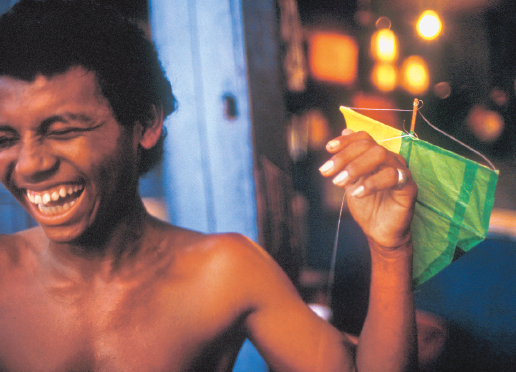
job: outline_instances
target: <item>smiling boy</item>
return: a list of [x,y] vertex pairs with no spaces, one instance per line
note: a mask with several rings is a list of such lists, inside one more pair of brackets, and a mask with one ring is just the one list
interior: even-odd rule
[[367,318],[357,346],[306,307],[281,269],[261,248],[238,234],[207,235],[175,227],[148,215],[138,193],[138,178],[159,161],[162,151],[162,122],[174,110],[174,99],[152,45],[138,28],[108,8],[89,1],[43,0],[21,0],[0,22],[0,180],[36,220],[39,226],[13,235],[0,235],[0,371],[229,371],[245,338],[249,337],[275,371],[400,371],[412,368],[416,360],[414,313],[410,280],[411,264],[410,222],[417,190],[403,161],[374,142],[367,134],[347,131],[327,145],[332,157],[321,169],[321,173],[348,190],[349,209],[368,237],[372,259],[371,297]]

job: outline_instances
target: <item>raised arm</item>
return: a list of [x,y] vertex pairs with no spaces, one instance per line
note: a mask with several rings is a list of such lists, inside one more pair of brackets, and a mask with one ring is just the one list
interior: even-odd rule
[[[372,258],[372,273],[370,301],[366,321],[356,347],[334,327],[314,314],[302,301],[284,273],[268,255],[250,242],[234,241],[223,246],[233,247],[237,261],[230,266],[236,271],[229,276],[240,280],[231,283],[232,291],[246,310],[246,326],[251,339],[262,355],[275,371],[281,372],[366,371],[407,371],[417,368],[417,349],[415,319],[411,283],[411,271],[412,251],[409,227],[417,189],[402,158],[386,150],[377,144],[365,133],[355,133],[345,130],[343,135],[330,142],[328,149],[334,155],[322,168],[323,175],[336,178],[336,183],[346,188],[350,211],[363,229],[369,241]],[[408,180],[400,184],[398,168]]]
[[359,371],[402,371],[414,369],[417,364],[417,343],[413,297],[411,285],[412,251],[410,228],[417,188],[402,157],[387,150],[373,141],[371,137],[363,131],[355,133],[346,129],[341,136],[329,142],[327,148],[334,156],[320,168],[323,176],[332,177],[334,183],[345,188],[349,210],[366,235],[370,246],[372,267],[369,307],[363,329],[360,335],[356,357],[356,364]]

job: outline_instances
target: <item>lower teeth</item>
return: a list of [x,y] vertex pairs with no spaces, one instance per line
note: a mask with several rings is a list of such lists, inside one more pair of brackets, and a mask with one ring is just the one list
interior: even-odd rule
[[71,208],[75,203],[76,201],[74,200],[61,206],[49,207],[47,207],[42,204],[38,204],[38,207],[41,212],[47,214],[54,214],[58,213],[65,212]]

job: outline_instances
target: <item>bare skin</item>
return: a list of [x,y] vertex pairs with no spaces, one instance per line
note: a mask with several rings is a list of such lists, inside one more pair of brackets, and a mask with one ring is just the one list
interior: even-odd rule
[[[370,308],[357,348],[331,325],[316,316],[302,301],[285,275],[267,253],[248,239],[236,234],[205,235],[175,227],[155,219],[146,213],[137,192],[138,147],[152,147],[160,134],[162,121],[157,109],[152,124],[145,131],[139,123],[129,129],[121,127],[99,90],[94,73],[78,67],[51,78],[39,76],[32,83],[0,76],[0,180],[36,219],[40,227],[9,236],[0,236],[0,371],[229,371],[244,339],[249,337],[273,369],[280,371],[399,371],[411,369],[415,361],[415,322],[410,283],[411,249],[409,228],[416,189],[411,180],[402,190],[395,189],[398,168],[408,171],[399,157],[384,151],[365,134],[345,132],[328,145],[334,159],[321,170],[324,176],[334,177],[345,169],[349,175],[340,185],[347,188],[351,211],[369,237],[373,267]],[[50,201],[44,195],[65,194]]]

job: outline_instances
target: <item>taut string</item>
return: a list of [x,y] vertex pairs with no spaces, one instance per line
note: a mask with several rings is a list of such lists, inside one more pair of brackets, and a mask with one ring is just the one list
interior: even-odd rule
[[[413,121],[414,123],[414,114],[416,111],[431,128],[451,139],[464,147],[482,158],[489,166],[493,170],[497,170],[494,165],[486,156],[454,137],[440,129],[431,123],[420,111],[423,106],[423,100],[418,100],[416,105],[416,100],[414,100],[414,108],[410,110],[398,109],[365,108],[351,107],[345,107],[355,110],[389,111],[406,112],[413,112]],[[338,221],[335,237],[332,255],[328,277],[328,284],[326,296],[328,300],[328,304],[331,308],[332,302],[332,297],[335,278],[335,271],[337,254],[338,240],[344,204],[346,199],[346,192],[345,190],[341,204]],[[378,141],[378,142],[382,142],[404,137],[412,137],[418,139],[413,130],[413,123],[411,124],[412,130],[410,133],[406,133],[402,135]]]

